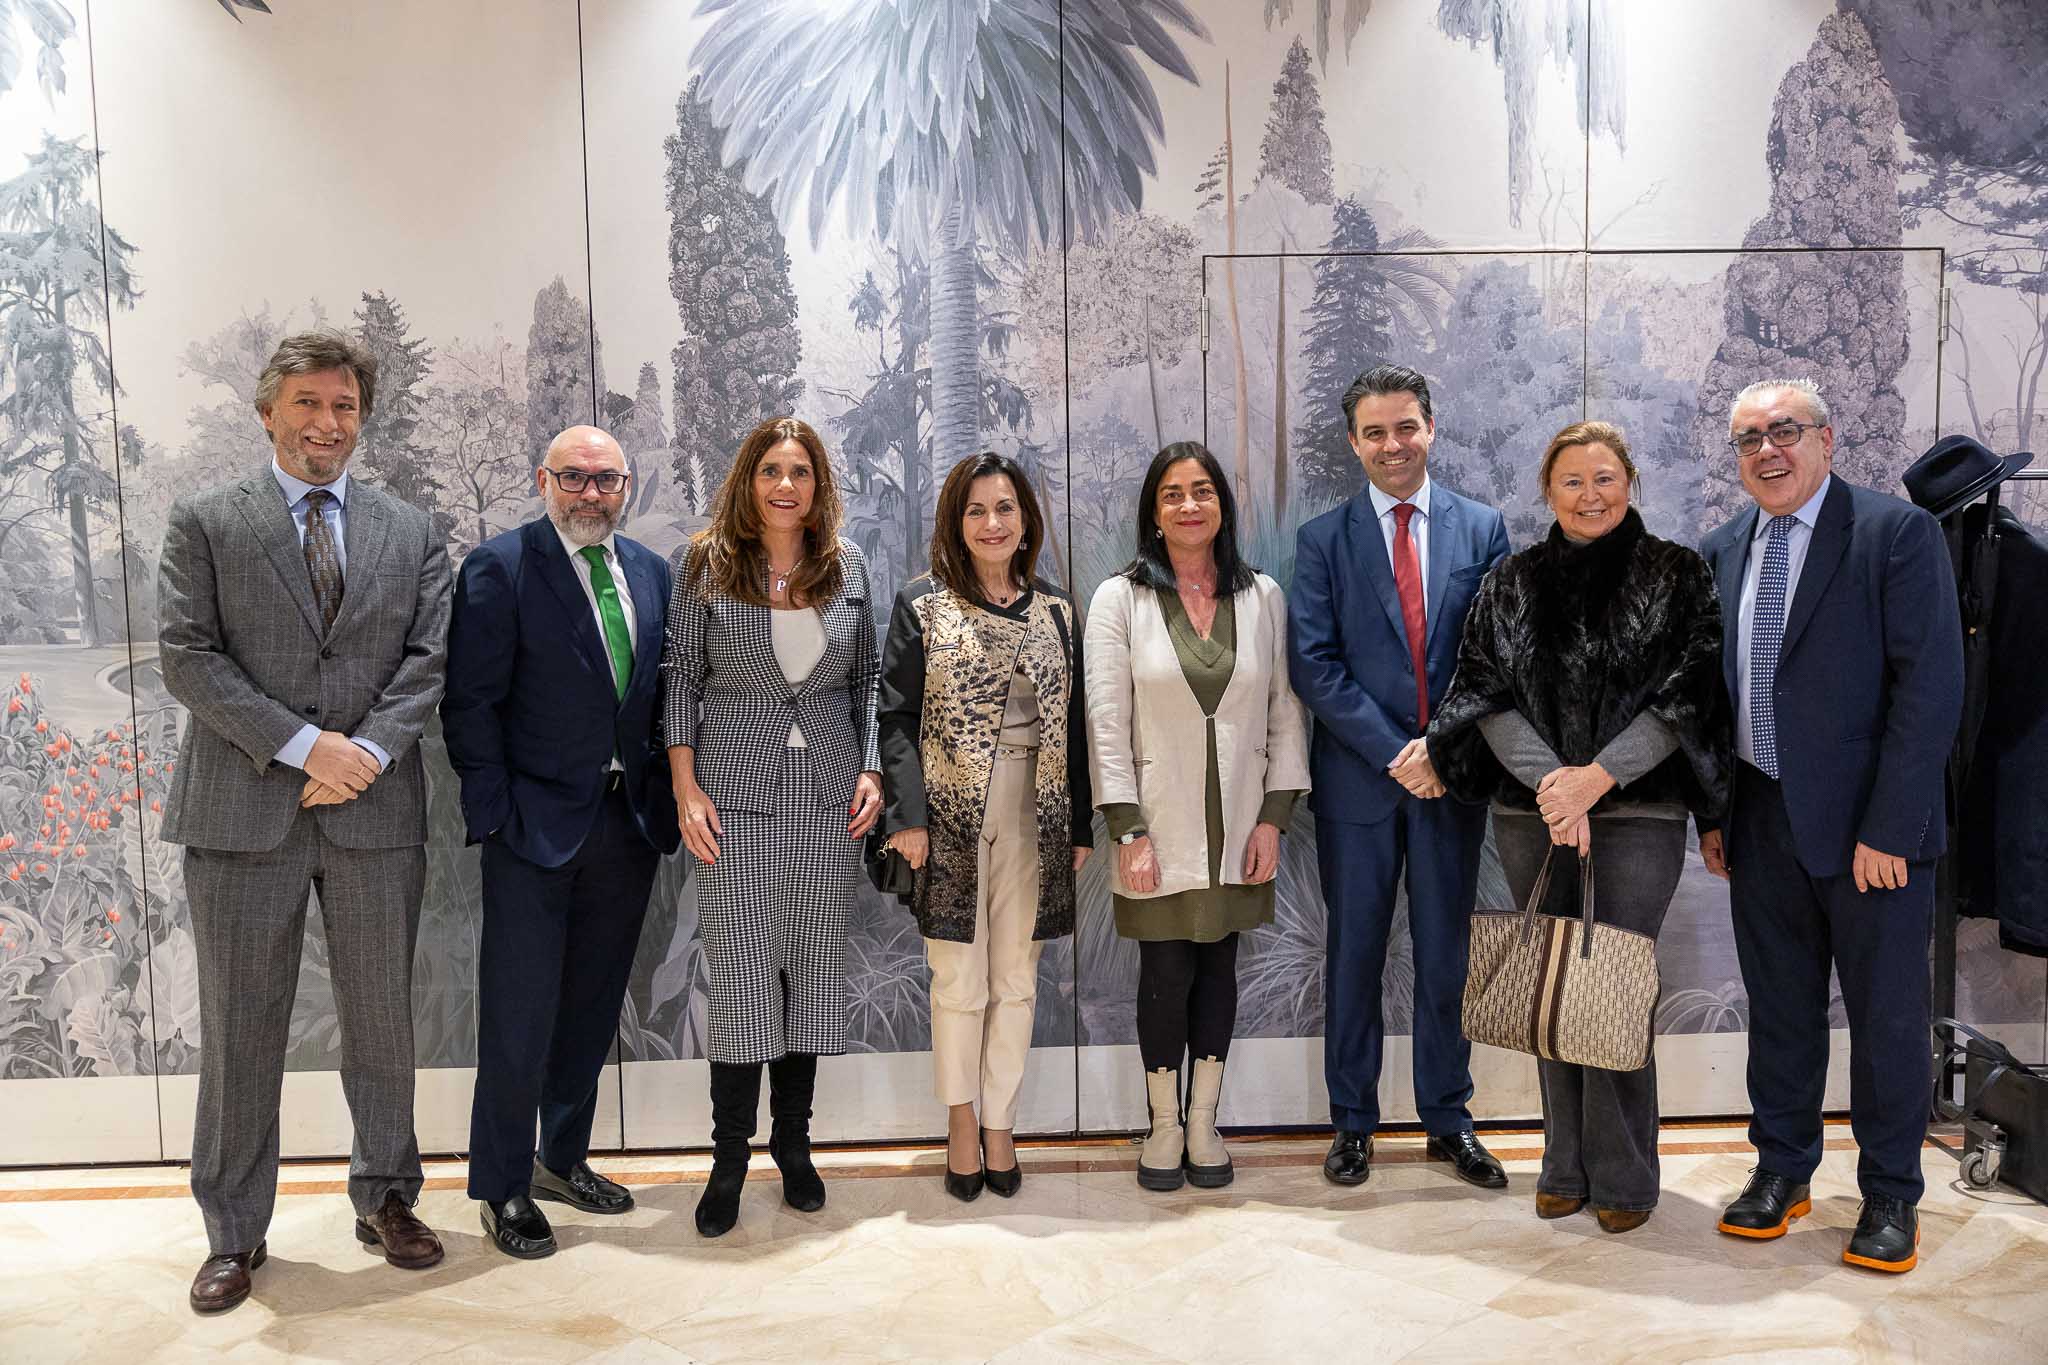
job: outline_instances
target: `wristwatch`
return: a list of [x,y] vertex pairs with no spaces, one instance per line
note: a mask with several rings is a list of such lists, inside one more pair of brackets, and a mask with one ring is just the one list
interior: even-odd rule
[[1128,845],[1139,839],[1147,836],[1148,831],[1142,828],[1138,828],[1127,832],[1117,838],[1116,842],[1120,845]]

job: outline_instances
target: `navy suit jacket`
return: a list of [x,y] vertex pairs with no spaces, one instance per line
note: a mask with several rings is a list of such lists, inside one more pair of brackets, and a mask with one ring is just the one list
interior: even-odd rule
[[[1348,502],[1304,524],[1298,531],[1293,585],[1289,594],[1289,661],[1292,686],[1316,719],[1311,747],[1311,808],[1318,818],[1371,824],[1385,818],[1407,793],[1385,770],[1406,743],[1421,734],[1413,668],[1390,559],[1368,489]],[[1444,696],[1453,675],[1463,624],[1480,581],[1511,549],[1501,513],[1433,482],[1431,493],[1425,658],[1431,698]]]
[[497,834],[515,854],[542,867],[559,867],[575,855],[596,820],[612,755],[622,762],[626,792],[643,838],[662,854],[679,846],[679,831],[666,756],[656,726],[666,608],[671,588],[669,565],[651,550],[621,535],[614,540],[634,610],[637,635],[632,672],[624,699],[617,696],[604,638],[554,525],[543,517],[484,541],[463,561],[448,636],[448,684],[441,708],[449,757],[458,776],[469,843]]
[[[1948,553],[1939,524],[1927,512],[1900,499],[1852,485],[1836,474],[1821,507],[1785,624],[1774,691],[1780,779],[1796,855],[1811,876],[1837,876],[1850,871],[1855,843],[1914,862],[1934,859],[1945,848],[1944,773],[1963,705],[1960,612]],[[1700,548],[1715,574],[1724,617],[1724,675],[1739,726],[1739,615],[1742,591],[1759,510],[1752,506],[1705,537]]]

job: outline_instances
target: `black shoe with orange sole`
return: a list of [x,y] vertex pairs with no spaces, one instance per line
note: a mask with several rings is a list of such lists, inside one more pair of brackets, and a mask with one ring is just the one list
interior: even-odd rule
[[1742,1194],[1727,1206],[1717,1225],[1719,1232],[1746,1238],[1768,1240],[1785,1236],[1792,1220],[1811,1212],[1810,1186],[1758,1169],[1754,1170]]
[[1919,1235],[1916,1205],[1894,1197],[1872,1195],[1865,1198],[1856,1228],[1843,1253],[1844,1263],[1868,1269],[1895,1274],[1910,1271],[1916,1266]]

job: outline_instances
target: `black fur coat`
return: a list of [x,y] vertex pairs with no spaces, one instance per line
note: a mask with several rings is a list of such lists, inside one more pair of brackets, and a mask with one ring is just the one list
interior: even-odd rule
[[1717,820],[1725,810],[1732,771],[1732,725],[1722,670],[1721,614],[1711,569],[1693,549],[1648,535],[1633,508],[1619,527],[1590,544],[1574,544],[1554,525],[1545,541],[1504,559],[1482,582],[1465,622],[1454,679],[1429,725],[1429,752],[1436,771],[1452,796],[1475,802],[1493,798],[1512,809],[1536,810],[1535,794],[1497,762],[1477,723],[1490,714],[1517,709],[1567,765],[1587,765],[1645,709],[1672,728],[1679,748],[1639,780],[1602,798],[1594,814],[1620,797],[1633,801],[1682,801],[1694,814]]

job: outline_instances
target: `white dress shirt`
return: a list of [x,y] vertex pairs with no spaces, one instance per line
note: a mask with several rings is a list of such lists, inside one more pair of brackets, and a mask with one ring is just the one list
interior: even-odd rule
[[[301,480],[283,470],[273,456],[272,472],[286,499],[291,518],[302,548],[306,536],[307,496],[314,488],[323,488],[333,496],[321,513],[327,525],[338,563],[346,577],[346,505],[349,477],[345,470],[329,485],[316,485]],[[307,723],[274,754],[274,761],[303,770],[305,761],[320,733],[319,727]],[[352,740],[375,758],[381,770],[389,767],[390,755],[372,741],[351,735]]]
[[[1771,517],[1758,509],[1739,602],[1737,653],[1737,754],[1742,760],[1755,764],[1751,728],[1751,685],[1750,680],[1752,625],[1756,595]],[[1833,477],[1827,475],[1809,500],[1792,514],[1796,521],[1787,533],[1788,576],[1785,594],[1787,624],[1814,528]]]
[[[1428,608],[1429,525],[1432,485],[1427,475],[1414,495],[1406,500],[1417,509],[1409,521],[1409,531],[1416,553],[1426,621]],[[1394,564],[1393,556],[1398,524],[1393,511],[1401,502],[1368,482],[1368,493],[1381,527],[1390,567]]]
[[[616,549],[615,535],[607,534],[603,540],[595,543],[601,549],[616,592],[630,641],[637,653],[637,620],[627,580]],[[556,528],[556,532],[575,571],[596,625],[599,641],[606,644],[606,659],[611,661],[604,623],[591,573],[591,565],[580,547]],[[623,770],[623,765],[615,754],[610,763],[611,770]],[[616,688],[618,670],[612,669]]]

